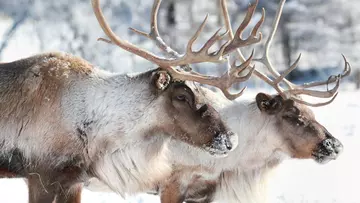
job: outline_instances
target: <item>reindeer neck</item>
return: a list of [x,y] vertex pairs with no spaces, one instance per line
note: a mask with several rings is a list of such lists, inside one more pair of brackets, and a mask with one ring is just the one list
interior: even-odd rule
[[251,202],[256,203],[263,203],[267,202],[268,191],[267,190],[269,176],[271,175],[272,169],[278,165],[270,163],[267,166],[267,164],[262,167],[247,171],[241,169],[237,169],[229,171],[222,172],[219,181],[214,198],[214,201],[228,202],[230,203],[234,202],[247,203]]
[[241,103],[235,103],[223,109],[223,113],[227,116],[226,120],[232,129],[239,134],[239,144],[237,148],[224,159],[219,160],[226,170],[221,173],[215,196],[215,200],[220,200],[226,202],[266,202],[267,192],[267,180],[272,169],[276,168],[285,158],[283,154],[275,150],[278,143],[272,140],[277,135],[274,122],[271,117],[259,111],[255,102],[245,102]]
[[162,136],[160,133],[156,136],[149,136],[154,129],[150,129],[161,119],[156,117],[161,104],[160,99],[153,90],[150,81],[151,71],[132,76],[108,73],[99,71],[96,75],[78,85],[78,91],[83,91],[84,103],[78,112],[82,112],[81,121],[84,128],[83,130],[89,138],[89,142],[88,153],[92,163],[90,167],[93,174],[107,184],[110,188],[123,195],[140,191],[144,188],[150,188],[150,185],[160,180],[163,175],[171,173],[171,168],[168,164],[167,157],[167,147],[166,143],[169,138],[168,136]]
[[70,116],[75,117],[75,125],[79,127],[92,141],[97,142],[100,140],[105,140],[111,144],[118,145],[115,140],[122,142],[122,147],[127,141],[135,140],[138,135],[143,135],[141,130],[144,130],[145,126],[154,121],[154,119],[149,119],[150,115],[154,115],[152,108],[155,98],[155,94],[151,91],[150,78],[151,71],[140,74],[134,76],[130,76],[121,74],[112,74],[104,71],[96,70],[92,76],[82,81],[78,81],[71,91],[72,96],[66,98],[71,101],[63,101],[72,104],[71,112],[67,112]]
[[246,102],[235,102],[220,110],[221,113],[224,119],[233,131],[237,133],[238,137],[238,146],[226,157],[222,159],[216,159],[215,166],[222,166],[221,170],[230,170],[240,168],[247,169],[252,169],[263,165],[265,159],[267,159],[271,157],[273,143],[271,143],[271,137],[276,135],[275,125],[274,124],[270,117],[260,112],[254,102]]

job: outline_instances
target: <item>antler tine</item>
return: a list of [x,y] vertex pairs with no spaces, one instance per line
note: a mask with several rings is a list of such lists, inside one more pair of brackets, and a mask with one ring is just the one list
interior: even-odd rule
[[99,0],[92,0],[92,4],[94,12],[95,15],[99,23],[99,24],[104,32],[110,39],[111,40],[108,40],[101,38],[99,40],[114,44],[130,52],[150,61],[161,66],[169,66],[175,62],[176,61],[173,61],[161,58],[147,51],[140,48],[125,40],[120,39],[112,30],[109,25],[106,21],[104,16],[100,8],[100,5]]
[[[269,53],[270,47],[274,37],[277,30],[278,25],[281,17],[283,8],[286,1],[287,0],[281,0],[279,4],[279,6],[276,12],[275,16],[271,29],[269,36],[265,44],[265,47],[263,55],[260,59],[255,59],[253,60],[261,63],[264,64],[270,73],[271,74],[275,77],[279,77],[280,75],[275,69],[272,64],[269,57]],[[287,88],[291,88],[295,85],[286,79],[284,77],[283,82],[289,87]]]
[[[263,9],[261,18],[260,19],[256,24],[252,30],[250,36],[246,39],[242,39],[242,35],[245,29],[249,24],[252,18],[258,4],[258,0],[256,0],[255,4],[250,4],[247,11],[246,15],[244,19],[238,28],[235,33],[235,36],[233,36],[230,43],[226,48],[224,52],[224,54],[230,53],[231,52],[238,48],[251,45],[260,42],[262,38],[262,33],[257,31],[263,23],[265,18],[265,10]],[[221,1],[223,13],[224,16],[228,16],[228,11],[226,7],[226,2],[222,0]],[[228,21],[229,22],[225,22],[229,24],[231,23],[227,17]]]
[[329,79],[325,81],[317,81],[309,83],[306,83],[298,87],[306,88],[315,87],[313,86],[327,85],[331,83],[336,82],[336,81],[338,77],[343,78],[348,76],[351,72],[351,67],[345,56],[342,53],[342,56],[344,60],[344,69],[342,73],[343,74],[336,75],[338,76],[333,76],[329,77]]
[[[151,13],[151,17],[150,32],[146,33],[130,27],[129,29],[134,32],[143,36],[155,42],[156,46],[159,48],[169,56],[173,58],[180,58],[181,56],[179,53],[166,44],[160,35],[158,29],[158,21],[157,19],[158,13],[160,6],[162,0],[154,0],[154,2]],[[181,66],[184,70],[188,71],[192,70],[189,64],[186,64]]]
[[293,101],[294,99],[294,101],[308,106],[317,107],[324,106],[329,104],[333,102],[337,96],[338,94],[337,92],[331,99],[325,102],[319,103],[313,103],[307,102],[301,99],[295,98],[297,97],[292,98]]
[[[247,77],[249,77],[252,75],[250,74],[250,76],[247,75],[243,77],[239,77],[239,75],[249,67],[251,62],[253,58],[254,52],[254,50],[252,50],[252,52],[248,59],[243,63],[238,66],[236,64],[236,60],[234,60],[230,67],[230,69],[226,72],[226,76],[227,75],[235,77],[232,79],[237,80],[240,82],[244,81],[248,79]],[[254,67],[251,67],[249,71],[249,73],[251,73],[254,69]]]
[[[252,59],[254,54],[254,50],[253,50],[249,58],[243,63],[238,66],[236,64],[236,60],[234,60],[227,72],[222,76],[222,80],[224,83],[222,84],[222,88],[220,88],[225,96],[230,100],[233,100],[242,95],[244,91],[247,87],[245,86],[239,93],[233,94],[230,93],[229,90],[234,83],[238,83],[243,82],[249,79],[255,69],[255,66],[251,67],[250,66]],[[240,76],[241,73],[249,68],[249,66],[250,68],[246,75],[242,76]]]
[[179,53],[166,44],[160,35],[158,29],[158,21],[157,19],[158,13],[160,6],[162,0],[154,0],[154,3],[152,8],[151,15],[150,32],[148,33],[143,32],[131,27],[129,29],[134,32],[143,36],[155,42],[156,46],[158,47],[167,54],[171,57],[176,58],[180,58],[181,56]]
[[285,98],[289,98],[291,96],[289,96],[291,92],[290,92],[292,89],[288,91],[284,91],[280,84],[288,74],[296,68],[301,58],[301,54],[300,54],[296,61],[286,70],[276,78],[274,79],[276,80],[272,80],[262,73],[257,71],[255,69],[254,74],[255,72],[256,71],[256,76],[258,77],[271,86],[283,97]]
[[[220,3],[223,16],[224,19],[224,23],[226,28],[229,32],[228,31],[228,36],[231,41],[235,38],[234,37],[233,31],[231,25],[230,18],[228,13],[227,4],[226,0],[220,0]],[[237,54],[238,58],[241,62],[245,62],[246,60],[242,53],[240,49],[236,48],[235,49],[235,53]],[[255,29],[254,27],[252,34],[255,30],[256,32],[264,20],[265,18],[265,11],[263,8],[262,13],[262,19],[258,21],[258,22],[255,27],[257,28]],[[256,75],[260,74],[266,77],[268,77],[255,70],[254,69],[254,74]]]
[[[332,97],[337,93],[338,87],[339,89],[341,79],[349,75],[351,71],[351,67],[345,56],[343,55],[344,60],[345,62],[344,69],[342,73],[338,75],[333,75],[328,78],[328,80],[322,81],[317,81],[310,84],[306,84],[304,85],[298,86],[294,89],[291,89],[284,92],[286,94],[294,95],[298,95],[302,94],[311,96],[315,97],[326,98]],[[331,83],[336,83],[334,87],[332,89],[325,91],[309,90],[305,88],[307,88],[324,85],[328,85]]]

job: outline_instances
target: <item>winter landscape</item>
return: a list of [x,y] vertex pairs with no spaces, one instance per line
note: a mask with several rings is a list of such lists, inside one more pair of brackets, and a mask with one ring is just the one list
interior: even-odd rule
[[[283,70],[294,61],[299,53],[303,55],[297,71],[290,77],[298,83],[327,78],[328,73],[336,73],[342,70],[343,65],[341,53],[347,57],[353,69],[350,78],[342,81],[338,96],[332,104],[322,107],[312,108],[318,120],[337,138],[344,144],[344,150],[337,160],[321,165],[311,160],[286,160],[272,175],[269,185],[269,203],[360,203],[359,189],[360,175],[360,160],[357,155],[360,144],[360,127],[358,117],[360,113],[359,67],[360,31],[359,11],[357,9],[360,3],[355,0],[288,0],[277,36],[271,50],[272,60],[279,70]],[[150,69],[153,65],[118,48],[95,40],[103,35],[91,10],[90,0],[64,0],[60,1],[50,0],[0,0],[0,62],[8,62],[45,51],[65,51],[82,57],[96,65],[114,72],[138,72]],[[206,13],[210,14],[209,23],[205,33],[210,35],[219,27],[218,20],[217,1],[197,0],[163,0],[159,19],[161,31],[165,38],[181,51],[194,30],[192,26],[200,24]],[[136,35],[128,30],[130,26],[145,30],[149,29],[149,17],[153,0],[104,0],[104,11],[116,32],[125,39],[153,51],[158,51],[150,41]],[[152,195],[142,194],[124,199],[114,193],[84,191],[82,195],[82,202],[97,203],[127,202],[132,203],[152,203],[159,202],[159,197]],[[23,179],[0,179],[0,191],[1,203],[27,203],[27,186]],[[243,18],[248,0],[228,0],[233,27],[237,26]],[[257,92],[275,93],[272,89],[256,80],[252,80],[247,83],[249,87],[239,100],[254,98]],[[278,0],[260,0],[259,7],[265,7],[267,14],[265,24],[261,29],[266,37]],[[225,67],[209,65],[204,68],[200,65],[195,67],[209,70],[216,74]],[[168,6],[175,4],[174,23],[169,20]],[[257,12],[254,22],[260,17],[260,12]],[[190,15],[182,15],[190,8]],[[261,50],[263,46],[257,46],[255,50]],[[247,54],[252,50],[242,50]]]

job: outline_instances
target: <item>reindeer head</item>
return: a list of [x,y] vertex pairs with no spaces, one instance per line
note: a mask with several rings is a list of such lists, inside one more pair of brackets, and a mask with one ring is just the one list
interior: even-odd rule
[[204,95],[200,86],[198,86],[191,82],[175,81],[171,81],[170,75],[166,72],[159,69],[153,73],[153,81],[158,93],[158,97],[162,98],[163,103],[161,105],[166,115],[162,115],[161,122],[157,120],[157,125],[161,125],[167,133],[171,134],[176,139],[178,139],[198,148],[202,148],[214,155],[223,155],[230,151],[237,146],[237,135],[230,131],[228,127],[224,123],[220,117],[219,113],[213,108]]
[[[271,86],[278,92],[278,96],[271,96],[261,93],[256,96],[256,102],[260,111],[267,114],[275,119],[275,130],[283,140],[287,149],[292,157],[301,158],[313,158],[320,163],[324,163],[337,157],[343,148],[342,144],[328,132],[324,126],[317,122],[313,113],[307,106],[312,106],[317,107],[329,104],[336,98],[341,79],[349,75],[352,70],[344,55],[345,66],[342,74],[331,76],[327,80],[321,81],[316,81],[299,85],[292,83],[285,78],[288,74],[296,68],[301,58],[301,53],[293,64],[281,74],[273,67],[269,55],[270,47],[274,37],[282,14],[282,10],[284,6],[285,0],[281,0],[279,4],[270,32],[266,41],[262,57],[252,61],[258,62],[265,66],[271,78],[256,69],[254,73],[257,77]],[[300,95],[304,95],[321,98],[331,98],[327,101],[322,103],[311,103],[301,99]],[[327,91],[311,90],[310,88],[316,87],[322,85],[327,85]],[[335,87],[329,89],[328,85],[335,82]],[[240,59],[245,60],[239,50],[238,52]],[[224,15],[226,22],[229,18],[228,15]],[[228,25],[229,31],[232,28]],[[225,6],[222,5],[224,11]],[[230,39],[232,37],[230,32]]]
[[310,108],[303,104],[296,102],[291,99],[284,99],[280,96],[271,96],[260,92],[256,97],[256,103],[261,112],[265,113],[272,117],[275,121],[276,129],[278,135],[282,141],[281,150],[287,152],[290,157],[304,159],[311,158],[320,163],[326,163],[331,160],[336,159],[342,150],[343,146],[340,141],[332,136],[325,127],[318,122]]

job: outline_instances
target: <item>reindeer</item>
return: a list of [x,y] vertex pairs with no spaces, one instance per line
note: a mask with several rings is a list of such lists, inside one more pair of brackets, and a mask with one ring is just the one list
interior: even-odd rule
[[[308,106],[318,107],[330,104],[336,97],[341,78],[348,76],[352,69],[344,56],[345,66],[343,73],[324,81],[318,81],[301,85],[296,85],[285,79],[286,75],[296,68],[301,56],[301,54],[292,66],[281,74],[274,69],[269,57],[269,50],[286,0],[281,0],[273,24],[272,29],[265,45],[265,50],[262,58],[253,60],[264,64],[274,79],[272,80],[256,69],[253,74],[270,85],[277,91],[278,95],[270,95],[263,93],[258,93],[254,101],[237,101],[233,102],[224,100],[222,96],[208,90],[206,96],[212,98],[216,109],[220,112],[233,131],[237,133],[239,146],[224,159],[215,160],[205,154],[198,156],[188,165],[174,164],[172,176],[165,181],[160,183],[158,189],[160,193],[162,203],[189,202],[193,203],[218,202],[247,202],[261,203],[266,202],[266,188],[268,175],[274,169],[286,158],[307,159],[312,159],[321,165],[337,158],[343,148],[341,142],[330,134],[326,128],[317,121],[314,114]],[[233,38],[225,0],[221,0],[221,5],[224,17],[229,33],[229,38]],[[300,95],[305,95],[322,98],[332,98],[324,103],[311,103],[301,99]],[[335,87],[326,91],[312,90],[308,88],[335,83]],[[171,148],[175,158],[180,151],[185,156],[182,149]],[[240,51],[238,49],[238,57],[244,60]],[[281,82],[285,83],[287,90],[280,86]],[[194,166],[195,162],[202,163],[202,165]]]
[[[95,67],[85,60],[66,53],[46,53],[8,63],[0,63],[0,144],[0,170],[3,176],[27,177],[30,203],[46,203],[54,201],[58,203],[79,203],[82,184],[91,178],[96,178],[121,195],[131,194],[151,188],[171,173],[171,162],[168,158],[170,143],[186,143],[183,148],[204,151],[211,156],[224,157],[237,146],[237,137],[222,120],[219,114],[211,105],[211,101],[206,98],[204,89],[192,82],[218,87],[228,99],[233,100],[241,95],[245,89],[236,94],[231,94],[229,89],[233,84],[248,80],[255,69],[250,64],[252,56],[241,65],[232,65],[221,77],[207,76],[188,69],[189,64],[208,62],[218,63],[225,61],[225,57],[239,47],[254,44],[262,39],[257,30],[262,25],[262,18],[253,29],[253,34],[247,39],[236,38],[226,41],[217,51],[209,52],[212,45],[224,38],[225,34],[220,35],[218,30],[203,46],[199,51],[192,51],[192,45],[200,34],[206,23],[206,18],[189,42],[186,53],[177,57],[162,58],[119,38],[111,29],[104,17],[98,0],[92,0],[92,5],[99,24],[109,39],[100,38],[101,41],[116,45],[159,66],[159,68],[133,75],[110,73]],[[237,30],[243,31],[251,19],[245,19]],[[157,33],[150,34],[158,39],[161,45],[161,39]],[[152,19],[156,19],[157,13],[153,13]],[[154,5],[159,5],[160,1],[156,0]]]
[[[222,202],[254,202],[258,203],[266,202],[266,188],[268,175],[274,169],[286,158],[307,159],[312,159],[321,165],[337,158],[343,149],[341,142],[330,134],[326,128],[317,121],[314,114],[308,106],[318,107],[330,104],[335,99],[340,83],[340,79],[350,75],[351,67],[344,56],[345,66],[343,73],[324,81],[318,81],[301,85],[296,85],[285,79],[286,75],[296,68],[300,59],[300,55],[291,67],[281,74],[273,67],[269,57],[269,50],[281,15],[285,0],[281,0],[273,24],[271,31],[265,45],[265,50],[262,58],[253,60],[265,65],[273,80],[258,70],[254,70],[254,74],[275,89],[278,94],[274,95],[258,93],[254,101],[228,101],[221,95],[205,89],[207,98],[212,98],[214,106],[220,113],[232,129],[238,136],[238,147],[223,159],[214,159],[199,150],[195,157],[194,150],[184,151],[184,144],[179,143],[175,145],[170,144],[173,158],[173,171],[170,177],[159,183],[156,192],[160,193],[161,203],[180,203],[184,201],[191,203]],[[221,0],[221,6],[230,39],[233,38],[225,0]],[[305,95],[322,98],[331,98],[327,101],[322,103],[311,103],[302,99],[299,95]],[[334,87],[325,91],[314,90],[308,89],[315,87],[328,84],[335,83]],[[100,186],[96,179],[92,179],[87,186],[90,190],[98,190]],[[245,61],[241,52],[237,50],[238,56],[241,60]],[[255,10],[257,2],[248,8]],[[280,86],[283,82],[288,89]]]

